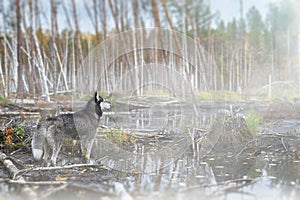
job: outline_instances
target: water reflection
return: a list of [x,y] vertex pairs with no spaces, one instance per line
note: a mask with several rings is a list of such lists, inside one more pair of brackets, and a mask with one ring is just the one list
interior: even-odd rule
[[[199,195],[204,199],[208,198],[213,199],[298,199],[300,194],[299,179],[299,174],[300,170],[299,161],[284,159],[279,162],[279,164],[274,165],[272,161],[267,160],[263,155],[256,158],[245,158],[245,159],[230,157],[226,159],[219,158],[215,159],[211,157],[204,160],[199,160],[194,157],[192,152],[182,154],[182,157],[168,166],[150,174],[146,173],[134,175],[125,183],[131,192],[135,192],[138,197],[146,195],[150,199],[158,198],[174,199],[172,198],[191,199],[201,199]],[[151,193],[154,191],[160,191],[160,193]]]
[[128,185],[132,186],[130,188],[131,191],[140,192],[165,191],[171,189],[180,189],[196,185],[211,184],[216,183],[215,177],[211,168],[208,163],[200,162],[192,157],[192,152],[186,153],[179,159],[171,163],[167,166],[156,170],[151,173],[142,173],[134,175],[132,177],[128,184]]
[[186,103],[173,97],[159,97],[151,96],[133,96],[120,98],[119,103],[113,107],[113,111],[109,117],[108,124],[113,129],[102,129],[99,134],[95,143],[92,154],[96,159],[106,157],[100,160],[107,166],[114,169],[127,172],[139,173],[144,172],[151,173],[157,171],[166,166],[176,161],[186,150],[191,144],[197,132],[196,126],[197,122],[196,113],[191,104]]
[[[126,187],[135,197],[152,199],[163,198],[169,199],[173,198],[188,199],[242,199],[297,199],[300,194],[300,162],[296,154],[290,154],[272,149],[266,149],[258,152],[255,146],[260,144],[251,144],[245,151],[240,149],[234,152],[225,149],[224,151],[209,151],[204,148],[193,148],[191,144],[186,148],[179,148],[174,145],[175,151],[160,151],[159,154],[151,154],[150,148],[162,148],[169,142],[173,142],[174,138],[179,139],[174,143],[180,143],[180,137],[173,137],[171,141],[165,138],[158,143],[150,132],[146,141],[141,142],[137,141],[132,148],[133,155],[129,160],[123,159],[129,155],[123,155],[120,146],[109,143],[114,149],[114,151],[100,144],[107,141],[103,135],[98,137],[94,153],[97,157],[100,151],[109,156],[106,161],[104,158],[104,164],[121,169],[129,169],[130,175],[122,181]],[[141,130],[152,129],[165,123],[169,120],[168,126],[165,126],[167,131],[176,129],[178,124],[185,124],[185,118],[180,115],[180,110],[172,110],[170,111],[158,108],[151,110],[145,109],[145,112],[134,111],[125,113],[117,117],[123,117],[128,124],[124,125],[127,128],[137,127]],[[209,127],[217,117],[216,112],[206,109],[198,120],[199,127]],[[169,152],[180,152],[180,154],[173,155]],[[268,143],[273,143],[272,138]],[[118,152],[117,157],[113,152]],[[243,145],[238,148],[245,148]],[[111,123],[108,119],[106,123]],[[114,159],[108,159],[114,156]]]

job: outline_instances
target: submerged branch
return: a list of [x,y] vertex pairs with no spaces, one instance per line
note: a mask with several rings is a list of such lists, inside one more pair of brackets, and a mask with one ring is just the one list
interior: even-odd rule
[[245,186],[247,186],[256,183],[258,180],[258,178],[254,179],[237,179],[225,181],[218,183],[214,184],[210,184],[198,185],[181,190],[181,192],[189,192],[193,190],[197,190],[203,188],[214,188],[214,187],[218,188],[218,193],[221,188],[221,187],[225,187],[221,190],[223,191],[227,191],[236,189],[236,190]]

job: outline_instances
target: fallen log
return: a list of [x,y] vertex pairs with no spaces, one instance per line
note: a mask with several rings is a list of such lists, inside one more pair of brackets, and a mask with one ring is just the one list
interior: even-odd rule
[[6,169],[8,170],[10,178],[9,183],[14,183],[16,182],[25,184],[25,185],[22,189],[22,191],[27,198],[30,199],[34,200],[37,199],[36,193],[26,184],[26,180],[20,175],[19,174],[20,170],[16,167],[10,159],[8,159],[8,156],[4,153],[0,151],[0,160],[3,164]]
[[19,178],[18,173],[19,175],[19,170],[17,168],[9,158],[8,160],[8,156],[2,152],[0,152],[0,160],[8,171],[9,173],[10,178],[14,180],[18,179]]

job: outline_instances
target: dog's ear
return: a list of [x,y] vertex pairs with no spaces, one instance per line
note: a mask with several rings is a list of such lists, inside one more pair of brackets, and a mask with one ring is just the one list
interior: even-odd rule
[[98,96],[98,92],[96,90],[94,97],[95,95],[95,102],[98,103],[103,102],[103,98],[99,95]]

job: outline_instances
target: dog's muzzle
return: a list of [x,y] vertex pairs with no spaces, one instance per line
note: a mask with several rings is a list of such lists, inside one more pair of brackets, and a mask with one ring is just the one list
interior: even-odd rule
[[107,110],[110,110],[111,108],[111,104],[110,104],[107,102],[101,102],[100,104],[101,110],[105,110],[103,111]]

